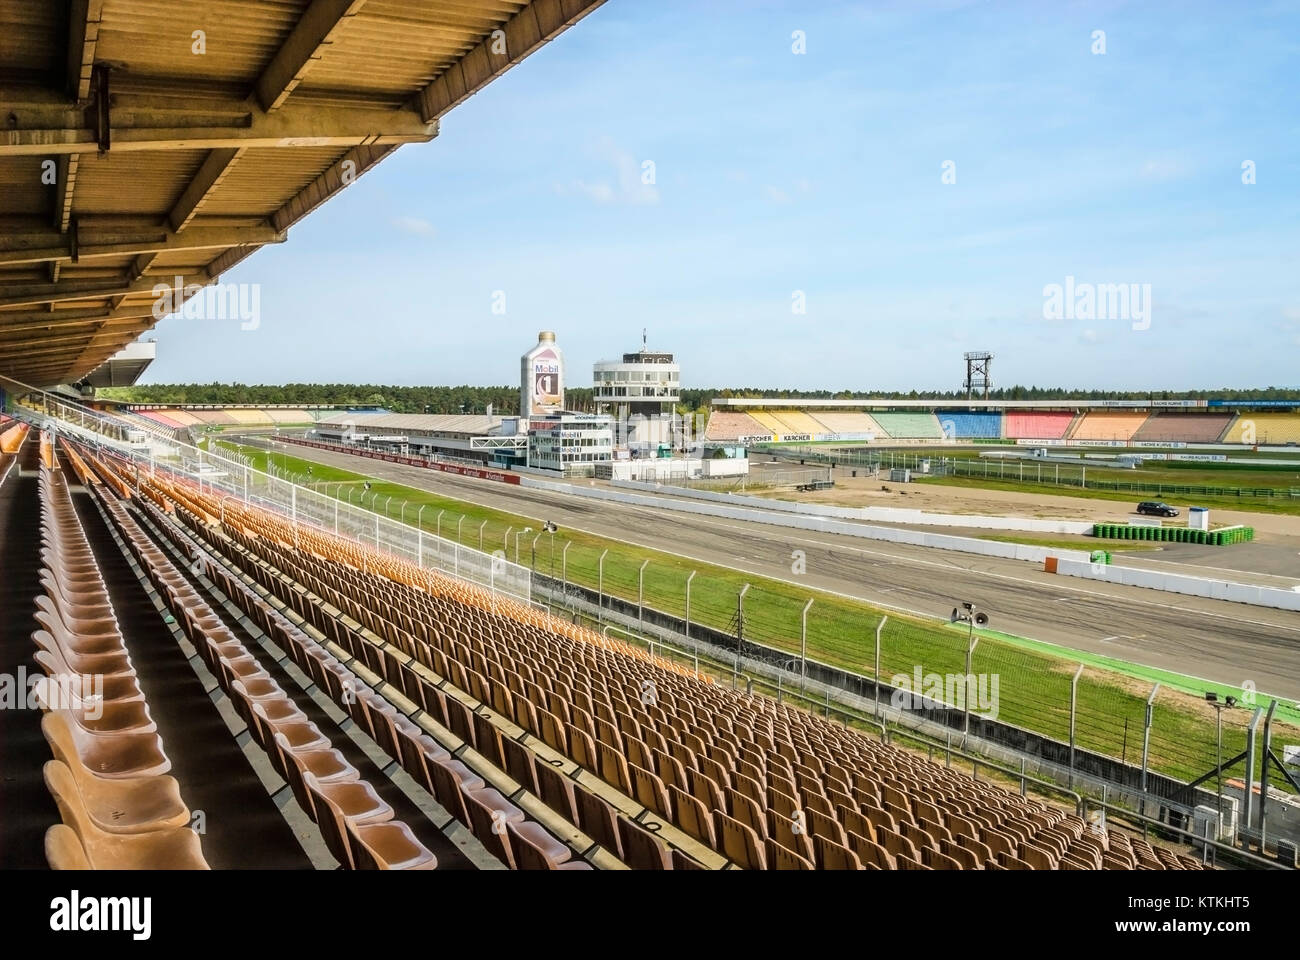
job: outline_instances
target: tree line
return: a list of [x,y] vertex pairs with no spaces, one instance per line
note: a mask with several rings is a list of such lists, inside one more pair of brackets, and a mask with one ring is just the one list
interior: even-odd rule
[[[483,414],[490,404],[495,414],[512,415],[518,412],[519,388],[510,386],[408,386],[365,384],[310,384],[258,385],[210,383],[206,384],[155,384],[98,389],[96,396],[102,399],[129,402],[178,405],[193,404],[230,404],[361,407],[380,408],[399,413]],[[1185,391],[1125,391],[1015,385],[991,390],[988,397],[995,400],[1178,400],[1217,399],[1241,401],[1264,400],[1300,400],[1300,388],[1225,388]],[[965,399],[965,391],[815,391],[763,388],[682,388],[678,411],[684,413],[706,410],[713,398],[750,397],[796,401],[803,399],[930,399],[958,404]],[[594,406],[591,388],[566,387],[566,406],[577,411],[591,411]]]

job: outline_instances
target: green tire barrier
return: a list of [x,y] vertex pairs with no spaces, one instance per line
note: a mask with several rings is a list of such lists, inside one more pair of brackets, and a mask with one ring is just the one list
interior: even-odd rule
[[1183,527],[1158,527],[1126,524],[1096,523],[1091,534],[1098,539],[1140,540],[1222,546],[1254,541],[1254,529],[1250,527],[1234,527],[1213,531],[1205,531]]

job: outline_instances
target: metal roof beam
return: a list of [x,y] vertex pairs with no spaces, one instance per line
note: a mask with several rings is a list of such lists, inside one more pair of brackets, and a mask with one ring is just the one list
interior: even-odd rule
[[504,37],[489,35],[441,74],[415,97],[414,105],[425,120],[439,118],[490,82],[600,6],[603,0],[534,0],[503,24]]
[[[159,281],[155,278],[143,278],[129,284],[118,280],[107,284],[102,280],[78,280],[47,283],[14,284],[3,287],[4,296],[0,296],[0,307],[27,306],[92,299],[107,299],[119,296],[152,293],[154,287]],[[205,284],[212,279],[206,274],[182,276],[182,285]],[[172,281],[175,277],[165,277],[166,281]]]
[[169,214],[168,220],[173,230],[179,233],[190,223],[204,203],[226,176],[243,153],[242,149],[221,148],[212,150]]
[[69,37],[67,63],[67,93],[78,102],[86,102],[90,94],[92,67],[93,69],[104,0],[71,0],[70,7]]
[[367,0],[314,0],[310,6],[264,70],[255,85],[255,95],[263,110],[269,113],[278,109],[303,79],[344,24],[361,10]]
[[[381,145],[428,142],[437,134],[437,122],[424,120],[416,110],[303,103],[295,103],[267,115],[253,102],[206,98],[199,91],[189,96],[179,90],[166,96],[113,93],[110,119],[112,152],[176,150],[231,150],[258,148]],[[5,108],[13,123],[0,130],[0,156],[45,156],[80,153],[100,150],[92,109],[81,109],[46,91],[6,93]]]
[[[287,234],[268,225],[240,227],[219,227],[189,226],[182,235],[165,226],[97,226],[92,222],[82,218],[78,223],[78,262],[90,259],[245,246],[253,247],[284,242]],[[68,237],[56,231],[38,231],[22,234],[11,232],[0,218],[0,265],[7,265],[72,260],[72,247]]]

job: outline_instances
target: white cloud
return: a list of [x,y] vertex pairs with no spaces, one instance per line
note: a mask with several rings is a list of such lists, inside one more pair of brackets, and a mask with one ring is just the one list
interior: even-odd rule
[[650,205],[659,203],[659,194],[655,184],[642,182],[648,169],[649,158],[639,159],[632,154],[620,148],[607,136],[597,142],[595,151],[603,162],[613,167],[614,178],[589,181],[576,179],[566,184],[556,183],[555,192],[560,196],[575,195],[584,196],[594,202],[602,204],[617,203],[636,205]]
[[421,236],[432,237],[437,233],[431,222],[423,218],[411,216],[400,216],[392,219],[392,225],[404,232]]
[[787,204],[791,201],[789,195],[782,190],[772,185],[766,185],[763,189],[764,194],[769,201],[779,204]]

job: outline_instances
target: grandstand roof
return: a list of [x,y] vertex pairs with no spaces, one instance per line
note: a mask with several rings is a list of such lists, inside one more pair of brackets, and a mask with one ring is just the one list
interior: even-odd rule
[[283,242],[287,229],[403,144],[433,140],[442,115],[604,2],[600,0],[253,0],[207,0],[177,5],[174,0],[0,0],[0,273],[0,374],[38,386],[78,380],[155,324],[156,284],[208,285],[264,244]]
[[340,425],[351,425],[368,428],[390,428],[425,433],[461,433],[481,435],[500,425],[502,418],[498,416],[473,415],[399,414],[371,414],[339,413],[319,420],[319,426]]

